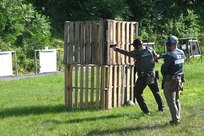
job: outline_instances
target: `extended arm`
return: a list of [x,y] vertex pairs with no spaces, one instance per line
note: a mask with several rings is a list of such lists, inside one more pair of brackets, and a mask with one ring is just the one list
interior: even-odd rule
[[118,52],[124,55],[135,58],[139,57],[139,53],[135,50],[131,51],[127,51],[123,49],[117,47],[113,47],[113,50]]

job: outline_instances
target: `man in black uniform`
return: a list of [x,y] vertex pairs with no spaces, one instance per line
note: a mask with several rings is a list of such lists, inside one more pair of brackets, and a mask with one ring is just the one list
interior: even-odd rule
[[178,40],[178,38],[172,35],[170,35],[167,40],[166,42],[167,52],[168,50],[167,54],[161,56],[161,58],[164,58],[164,62],[161,68],[161,72],[163,76],[163,84],[164,94],[167,101],[168,106],[171,114],[172,120],[168,123],[172,124],[176,124],[174,125],[180,124],[180,116],[181,108],[179,99],[180,95],[180,90],[184,89],[183,88],[183,81],[184,83],[183,76],[183,71],[184,57],[185,59],[184,53],[183,51],[177,48]]
[[158,109],[159,111],[163,111],[164,105],[163,107],[163,102],[159,92],[158,82],[156,77],[154,67],[155,69],[155,60],[157,59],[157,55],[155,51],[152,49],[145,47],[141,44],[144,44],[139,39],[135,39],[133,43],[135,50],[129,51],[124,50],[119,48],[116,46],[113,47],[113,51],[114,50],[124,55],[135,58],[135,66],[138,77],[136,82],[135,85],[135,92],[134,90],[135,97],[141,109],[145,114],[149,114],[149,109],[145,102],[145,101],[142,96],[143,91],[147,85],[148,85],[152,92],[158,105]]

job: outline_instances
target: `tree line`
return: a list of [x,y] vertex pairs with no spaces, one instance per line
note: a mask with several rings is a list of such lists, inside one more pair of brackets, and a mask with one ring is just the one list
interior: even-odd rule
[[[203,0],[0,0],[0,49],[5,50],[16,50],[18,53],[18,63],[22,69],[18,71],[29,71],[33,70],[33,50],[43,48],[46,46],[52,47],[57,43],[55,39],[59,39],[63,40],[63,29],[65,21],[81,21],[88,20],[109,19],[131,21],[139,22],[139,35],[141,39],[155,42],[159,45],[163,45],[163,41],[169,34],[173,34],[179,37],[189,37],[200,40],[204,45],[204,4]],[[60,47],[62,44],[59,44]]]

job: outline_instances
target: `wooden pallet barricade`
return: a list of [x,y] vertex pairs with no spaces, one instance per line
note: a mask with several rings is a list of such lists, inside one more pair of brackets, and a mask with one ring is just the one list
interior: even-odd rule
[[126,101],[134,99],[134,84],[135,80],[134,67],[134,59],[120,54],[112,50],[110,47],[111,44],[116,44],[122,48],[129,50],[133,50],[133,46],[130,45],[137,36],[138,26],[138,22],[132,22],[109,20],[99,20],[97,21],[76,21],[72,22],[68,21],[65,24],[64,51],[65,77],[65,104],[66,108],[101,109],[109,109],[121,106]]
[[71,108],[78,109],[76,108],[87,109],[109,109],[121,106],[125,102],[129,100],[133,100],[134,94],[134,66],[116,65],[110,65],[112,66],[104,65],[69,65],[65,67],[66,78],[65,95],[65,103],[67,108]]

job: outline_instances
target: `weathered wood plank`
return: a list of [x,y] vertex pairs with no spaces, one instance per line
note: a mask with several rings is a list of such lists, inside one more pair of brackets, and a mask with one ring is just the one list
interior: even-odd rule
[[100,107],[103,109],[105,109],[105,93],[106,89],[105,91],[106,84],[105,86],[106,81],[105,72],[106,74],[106,69],[104,65],[102,66],[101,67],[101,91],[100,96],[101,94],[100,99]]
[[89,96],[89,88],[88,90],[89,86],[89,75],[90,77],[89,71],[89,67],[87,64],[86,69],[86,76],[85,81],[86,79],[85,83],[85,87],[86,85],[85,90],[85,107],[87,110],[88,106],[88,102],[89,98],[88,100]]
[[[129,30],[129,22],[126,22],[126,32],[125,36],[126,34],[125,46],[127,51],[131,50],[129,48],[129,43],[130,45],[129,41],[130,37],[129,39],[129,33],[130,35]],[[131,58],[126,56],[125,59],[126,64],[130,64],[129,60],[131,60],[129,59]]]
[[104,22],[105,21],[101,20],[99,22],[99,43],[100,57],[99,64],[104,64],[105,60],[104,55],[105,49],[104,45],[105,47],[105,31]]
[[94,82],[95,84],[94,79],[95,74],[94,73],[95,69],[92,65],[91,70],[91,106],[90,104],[91,108],[94,108]]
[[126,89],[127,91],[126,90],[127,96],[127,100],[126,98],[127,101],[130,100],[130,67],[128,65],[127,69],[127,73],[126,84]]
[[107,99],[107,103],[106,101],[107,105],[107,109],[112,109],[112,95],[113,85],[112,87],[113,83],[113,76],[112,78],[113,74],[113,67],[111,66],[109,66],[109,71],[108,80],[109,84],[108,82],[109,87],[108,85]]
[[131,82],[130,84],[130,88],[131,92],[130,90],[131,94],[131,100],[134,101],[134,66],[131,66],[130,77],[130,82]]
[[74,38],[74,42],[73,43],[74,47],[73,51],[74,57],[73,63],[77,64],[78,62],[78,57],[79,43],[79,34],[80,36],[79,29],[79,25],[80,27],[79,22],[80,21],[76,21],[74,25],[74,35],[75,33]]
[[97,60],[97,52],[98,54],[97,49],[97,41],[98,43],[97,38],[97,23],[96,22],[92,22],[92,40],[93,38],[92,43],[92,64],[95,64]]
[[73,66],[75,67],[75,104],[74,108],[76,109],[78,106],[78,66],[77,65]]
[[[121,21],[117,22],[116,27],[117,27],[116,30],[117,30],[116,35],[116,41],[118,46],[121,47],[121,22],[119,22]],[[116,64],[121,64],[121,54],[117,52],[116,53]]]
[[80,74],[80,108],[83,108],[84,106],[84,102],[83,98],[84,94],[83,89],[84,89],[83,85],[84,77],[84,69],[83,65],[81,65],[80,70],[81,71]]
[[65,78],[65,106],[68,110],[68,108],[72,108],[72,90],[71,85],[72,77],[71,72],[72,74],[71,67],[70,65],[65,65],[65,76],[64,74]]
[[69,63],[72,64],[73,62],[73,51],[74,37],[74,22],[70,22],[70,30],[69,34],[70,36],[69,49]]
[[100,96],[99,98],[100,91],[99,89],[100,79],[100,68],[98,64],[96,67],[96,109],[99,109],[99,100]]
[[117,85],[118,83],[117,95],[118,105],[116,106],[121,106],[121,102],[122,96],[121,98],[122,86],[122,67],[120,64],[117,68],[117,73],[118,77],[117,75],[118,80],[117,78],[118,82]]
[[[124,49],[125,49],[125,24],[126,23],[122,22],[122,33],[121,44],[121,48]],[[120,63],[125,64],[125,56],[123,55],[122,56],[121,54],[122,62]]]
[[118,84],[117,75],[118,77],[117,72],[117,66],[114,66],[113,69],[113,107],[117,107],[117,90]]
[[64,64],[68,64],[69,62],[68,63],[69,57],[69,52],[68,54],[69,50],[69,48],[68,44],[69,46],[69,42],[70,36],[69,35],[70,29],[69,31],[70,27],[70,22],[68,21],[66,21],[64,27],[65,27],[64,36],[64,61],[63,59]]
[[80,62],[81,64],[85,64],[85,24],[87,23],[83,22],[81,24],[81,39],[80,52]]

